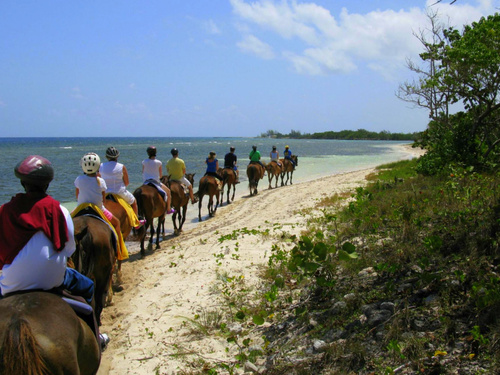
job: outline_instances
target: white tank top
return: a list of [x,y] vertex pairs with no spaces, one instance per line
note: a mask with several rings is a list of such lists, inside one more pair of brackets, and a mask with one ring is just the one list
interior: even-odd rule
[[278,152],[271,152],[271,161],[278,161]]
[[110,193],[121,194],[126,188],[123,181],[123,164],[119,163],[115,161],[107,161],[109,162],[102,163],[99,170],[101,177],[105,180],[107,188],[106,192]]
[[149,179],[151,179],[159,182],[159,170],[162,166],[162,162],[156,159],[145,159],[142,163],[144,167],[143,172],[143,182]]

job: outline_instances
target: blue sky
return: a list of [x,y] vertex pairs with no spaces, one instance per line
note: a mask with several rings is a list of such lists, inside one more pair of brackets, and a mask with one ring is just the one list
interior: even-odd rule
[[[254,136],[271,129],[285,133],[296,130],[306,133],[362,128],[374,131],[411,132],[424,130],[428,121],[427,111],[409,106],[395,97],[399,83],[413,78],[406,66],[407,57],[419,63],[420,42],[412,34],[428,27],[425,9],[436,1],[366,0],[337,1],[243,0],[157,0],[129,1],[5,0],[0,3],[0,137],[75,136]],[[443,21],[459,28],[495,11],[500,5],[500,0],[458,1],[452,5],[445,1],[432,7]]]

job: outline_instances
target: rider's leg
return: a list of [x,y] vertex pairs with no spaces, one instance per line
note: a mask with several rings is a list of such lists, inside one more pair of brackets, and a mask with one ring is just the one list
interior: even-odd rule
[[138,215],[138,208],[136,200],[134,200],[134,201],[131,205],[131,206],[133,210],[137,217]]
[[189,189],[189,193],[191,201],[192,204],[196,203],[196,201],[194,197],[193,190],[193,189],[192,185],[189,185],[188,188]]
[[161,184],[162,189],[166,192],[166,197],[167,209],[167,213],[171,213],[172,209],[171,208],[171,193],[169,188],[163,184]]
[[94,291],[94,282],[89,278],[83,275],[74,269],[70,268],[66,268],[63,282],[61,286],[72,294],[83,297],[90,305],[93,299]]

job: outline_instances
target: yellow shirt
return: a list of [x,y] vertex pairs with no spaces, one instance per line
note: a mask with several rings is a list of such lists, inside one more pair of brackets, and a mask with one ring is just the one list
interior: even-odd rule
[[172,158],[167,162],[166,166],[167,172],[171,177],[174,180],[178,180],[184,177],[185,165],[184,161],[182,159],[178,158]]

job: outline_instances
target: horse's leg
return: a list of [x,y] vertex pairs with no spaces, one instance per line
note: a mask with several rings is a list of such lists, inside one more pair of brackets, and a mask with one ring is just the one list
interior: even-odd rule
[[187,202],[182,208],[182,219],[180,214],[179,216],[179,232],[182,232],[182,228],[186,218],[186,215],[188,204]]
[[209,217],[212,217],[213,215],[213,196],[211,195],[209,195],[208,206],[207,206],[209,214]]
[[162,225],[164,225],[165,216],[161,217],[158,217],[157,231],[156,236],[156,245],[155,250],[160,249],[159,236],[160,238],[160,229]]
[[148,250],[152,250],[152,243],[153,245],[155,231],[154,226],[154,219],[152,219],[151,222],[150,232],[150,236],[148,244]]
[[[235,193],[235,189],[236,185],[234,182],[232,185],[232,192],[233,190],[231,201],[234,201]],[[228,192],[228,200],[229,198],[229,190]],[[230,191],[231,189],[231,185],[229,189]]]
[[292,185],[293,184],[292,180],[293,178],[293,171],[292,169],[290,176],[290,184]]
[[203,195],[202,195],[200,196],[199,197],[198,207],[199,209],[199,216],[198,214],[199,221],[202,221],[201,214],[202,203]]

